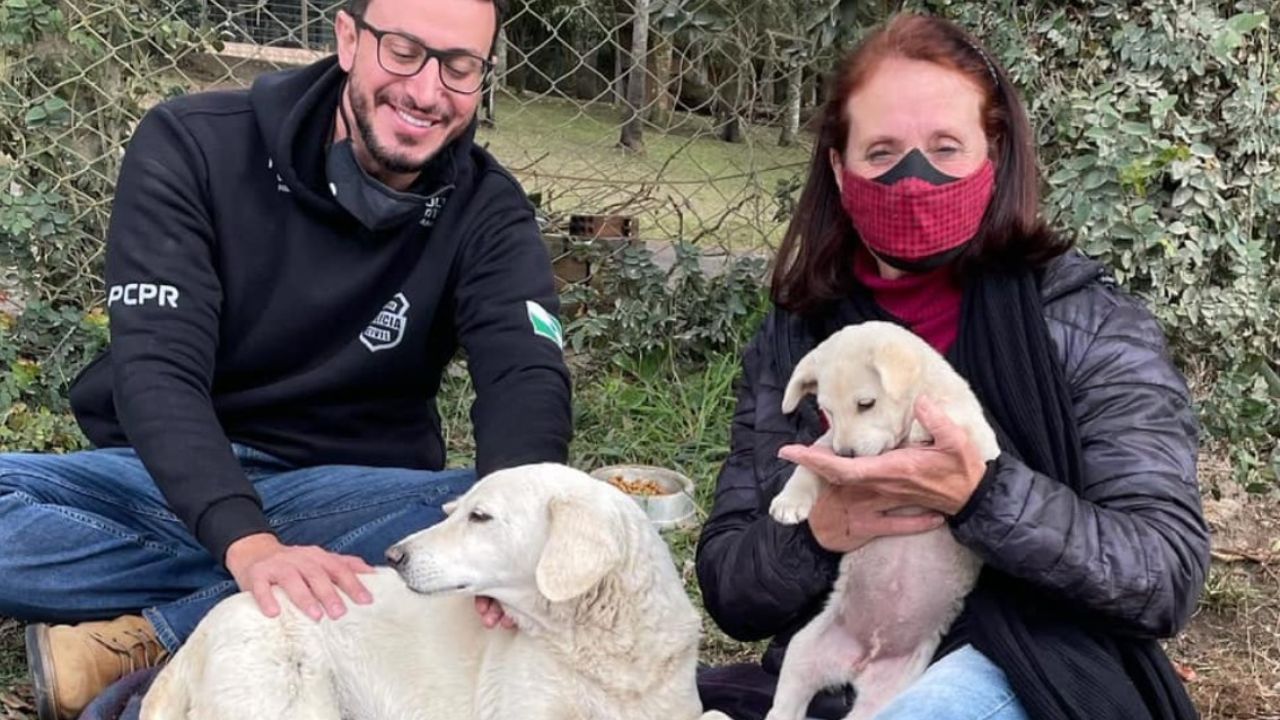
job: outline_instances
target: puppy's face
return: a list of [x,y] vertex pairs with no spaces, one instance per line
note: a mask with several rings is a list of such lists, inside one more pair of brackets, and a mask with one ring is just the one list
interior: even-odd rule
[[537,591],[552,601],[570,599],[587,591],[621,562],[624,549],[620,529],[627,506],[616,501],[630,502],[616,490],[580,472],[564,466],[545,464],[508,469],[490,474],[460,498],[444,506],[448,517],[437,525],[403,539],[387,553],[411,590],[427,594],[449,592],[496,596]]
[[864,456],[877,455],[902,445],[909,434],[924,361],[920,353],[920,340],[895,324],[872,322],[846,328],[834,334],[803,358],[796,368],[788,385],[783,405],[784,412],[792,412],[804,395],[813,393],[830,426],[830,440],[833,451],[843,456]]

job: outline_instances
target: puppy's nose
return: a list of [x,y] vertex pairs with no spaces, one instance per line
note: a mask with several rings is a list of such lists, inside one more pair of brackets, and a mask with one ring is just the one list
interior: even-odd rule
[[398,545],[393,545],[385,551],[385,556],[391,567],[398,569],[407,561],[407,553]]
[[857,453],[851,448],[843,448],[841,449],[835,449],[835,453],[841,457],[846,458],[852,458],[856,457]]

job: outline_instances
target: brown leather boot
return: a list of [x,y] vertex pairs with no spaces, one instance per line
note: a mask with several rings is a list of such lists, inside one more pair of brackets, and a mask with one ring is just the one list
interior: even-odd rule
[[73,720],[107,686],[131,672],[156,665],[168,656],[150,623],[141,616],[126,615],[109,621],[86,622],[74,625],[31,624],[26,629],[26,651],[39,720]]

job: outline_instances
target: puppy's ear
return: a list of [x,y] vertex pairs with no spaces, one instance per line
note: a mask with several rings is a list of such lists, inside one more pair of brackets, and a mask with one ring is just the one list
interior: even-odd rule
[[782,404],[782,411],[789,414],[795,410],[803,397],[816,392],[817,388],[817,372],[819,365],[819,350],[815,348],[805,355],[796,366],[786,387]]
[[550,523],[547,541],[542,551],[535,573],[536,584],[542,595],[554,603],[573,599],[587,592],[622,563],[624,553],[622,535],[624,528],[621,521],[612,522],[613,513],[609,509],[590,504],[586,498],[570,496],[553,497],[548,504]]
[[902,398],[908,395],[913,387],[917,386],[923,375],[923,357],[910,346],[900,342],[889,341],[879,345],[874,351],[872,361],[880,380],[881,385],[887,395],[894,398]]
[[442,510],[446,516],[452,515],[456,511],[458,504],[458,500],[457,499],[446,502],[442,506]]

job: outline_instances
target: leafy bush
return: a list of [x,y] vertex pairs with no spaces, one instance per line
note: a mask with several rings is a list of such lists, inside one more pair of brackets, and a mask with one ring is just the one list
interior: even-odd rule
[[66,411],[65,391],[69,381],[106,340],[106,319],[99,307],[101,300],[101,260],[111,199],[123,146],[146,107],[163,97],[187,90],[175,68],[182,59],[211,45],[212,37],[198,33],[176,14],[177,2],[93,0],[62,3],[51,0],[0,0],[0,279],[16,273],[28,287],[23,294],[33,299],[18,319],[0,316],[0,449],[32,450],[71,449],[84,443]]
[[732,255],[722,259],[723,267],[717,270],[702,267],[703,257],[695,246],[679,243],[674,246],[675,260],[668,270],[660,266],[645,247],[628,246],[615,254],[607,254],[601,245],[589,262],[596,270],[590,282],[572,287],[566,294],[567,303],[578,306],[578,315],[565,329],[571,348],[601,358],[621,359],[658,353],[687,362],[699,362],[716,353],[740,345],[747,334],[753,330],[768,303],[760,282],[766,261],[752,255]]
[[922,6],[958,20],[990,45],[1024,93],[1038,138],[1048,184],[1046,203],[1056,228],[1074,234],[1083,250],[1109,264],[1123,284],[1146,300],[1165,327],[1182,367],[1208,368],[1217,380],[1201,411],[1205,428],[1233,442],[1238,475],[1256,489],[1260,480],[1276,480],[1266,461],[1280,434],[1280,225],[1280,75],[1274,59],[1280,55],[1280,37],[1271,26],[1275,3],[1262,0],[1167,0],[1127,3],[1098,0],[1022,3],[922,2]]
[[85,441],[68,412],[65,390],[71,379],[65,372],[83,367],[106,343],[108,334],[105,314],[97,310],[86,313],[72,306],[52,307],[35,302],[16,320],[0,313],[0,451],[61,451],[84,447]]
[[85,307],[101,298],[99,265],[110,205],[123,147],[145,109],[163,97],[184,92],[188,89],[178,68],[181,61],[213,45],[213,36],[196,31],[182,19],[181,2],[154,0],[126,3],[98,0],[61,3],[50,0],[2,0],[0,8],[0,261],[21,266],[40,297],[52,302],[76,302]]

